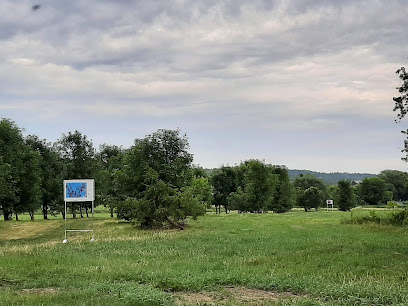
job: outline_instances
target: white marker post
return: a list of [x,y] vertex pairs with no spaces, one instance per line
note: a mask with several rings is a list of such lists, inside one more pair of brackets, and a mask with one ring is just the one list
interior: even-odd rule
[[328,213],[330,207],[331,211],[335,210],[334,209],[334,208],[333,204],[334,206],[333,200],[326,200],[327,210]]
[[63,241],[64,244],[68,242],[67,235],[68,232],[92,232],[92,237],[90,241],[93,242],[95,241],[93,232],[95,231],[92,229],[71,229],[67,230],[67,202],[85,202],[89,201],[92,202],[92,219],[94,216],[94,212],[95,190],[95,184],[94,179],[80,179],[76,180],[63,180],[64,190],[65,214],[65,238]]

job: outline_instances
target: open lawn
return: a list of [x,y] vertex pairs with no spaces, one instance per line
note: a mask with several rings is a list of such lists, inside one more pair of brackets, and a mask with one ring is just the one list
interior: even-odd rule
[[[142,231],[135,228],[130,224],[111,219],[105,214],[96,214],[94,220],[86,219],[68,220],[68,228],[95,228],[96,243],[89,242],[89,233],[71,234],[68,244],[61,244],[64,237],[64,221],[60,219],[46,220],[0,221],[0,305],[238,305],[296,304],[301,305],[355,305],[408,304],[408,228],[379,225],[369,225],[341,224],[341,219],[350,217],[350,213],[320,211],[307,213],[297,211],[284,214],[241,214],[217,215],[210,213],[196,221],[190,221],[187,230]],[[354,211],[354,215],[368,213],[363,211]]]

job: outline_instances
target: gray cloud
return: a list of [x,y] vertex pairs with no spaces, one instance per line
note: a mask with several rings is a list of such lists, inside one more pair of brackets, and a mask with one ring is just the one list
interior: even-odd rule
[[[237,150],[243,142],[251,146],[235,157],[235,162],[251,154],[259,156],[263,154],[279,159],[286,155],[273,147],[254,140],[254,134],[264,138],[271,133],[283,143],[285,139],[296,139],[302,130],[303,149],[317,156],[323,145],[317,139],[339,138],[339,143],[351,147],[340,131],[345,125],[354,127],[351,140],[357,143],[369,127],[371,132],[380,134],[388,122],[393,122],[392,100],[398,80],[393,72],[405,62],[408,53],[407,36],[404,26],[408,8],[403,1],[330,1],[326,0],[312,1],[215,1],[178,0],[170,1],[60,1],[42,0],[40,10],[32,11],[30,1],[5,1],[0,8],[0,115],[24,119],[29,127],[63,121],[68,112],[77,112],[78,118],[64,125],[64,131],[77,125],[93,133],[100,143],[106,134],[115,141],[114,135],[123,130],[132,131],[156,127],[183,128],[200,138],[200,142],[225,153],[225,160],[217,160],[201,143],[196,143],[198,160],[210,164],[225,161],[228,155],[235,156],[231,150],[219,146],[229,137],[228,146]],[[87,128],[82,119],[99,126],[102,119],[108,123],[95,129]],[[364,160],[356,153],[358,157],[349,158],[356,166]],[[315,164],[319,157],[301,159]],[[399,146],[398,134],[393,143],[387,146]],[[308,150],[307,140],[317,148]],[[297,150],[292,145],[284,144],[291,150]],[[121,140],[130,143],[122,134]],[[222,138],[220,130],[226,130]]]

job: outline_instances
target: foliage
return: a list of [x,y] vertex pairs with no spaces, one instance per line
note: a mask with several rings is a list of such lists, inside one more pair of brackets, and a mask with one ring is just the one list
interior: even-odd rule
[[195,185],[184,187],[180,190],[175,189],[165,182],[159,179],[158,174],[152,169],[148,170],[146,183],[147,187],[141,199],[128,199],[123,202],[118,204],[118,217],[125,220],[138,222],[142,228],[157,228],[161,227],[166,223],[178,228],[183,229],[185,220],[190,216],[194,219],[205,213],[207,204],[204,200],[208,193],[208,189],[203,188],[205,192],[201,193],[200,184],[204,181],[196,181]]
[[376,177],[372,178],[368,178],[364,179],[360,185],[360,196],[362,200],[366,203],[370,205],[377,205],[381,202],[384,202],[384,199],[386,199],[386,194],[385,194],[387,187],[386,183],[383,179]]
[[248,197],[241,187],[238,187],[237,191],[236,192],[232,192],[228,198],[227,199],[229,207],[234,210],[238,210],[238,212],[246,212],[251,210],[248,200]]
[[28,135],[25,140],[26,144],[30,146],[32,150],[38,153],[40,158],[39,164],[40,176],[40,188],[42,208],[43,218],[48,220],[48,212],[54,213],[52,212],[62,211],[63,207],[61,204],[63,201],[63,197],[61,185],[63,178],[63,167],[62,162],[58,154],[51,145],[44,140],[39,139],[37,135]]
[[318,209],[319,207],[323,206],[325,201],[328,197],[326,184],[322,180],[311,175],[307,173],[307,175],[297,177],[294,182],[294,187],[296,191],[296,201],[298,206],[303,207],[307,211],[312,208]]
[[93,147],[92,141],[88,140],[87,135],[83,135],[78,131],[76,129],[74,133],[63,134],[56,144],[56,149],[64,161],[66,169],[65,179],[88,179],[94,177],[94,166],[95,150]]
[[343,223],[352,224],[358,224],[371,223],[384,224],[400,226],[404,225],[408,225],[408,207],[399,208],[387,213],[382,215],[378,215],[375,211],[370,211],[369,215],[359,216],[355,217],[353,216],[349,219],[343,220]]
[[338,182],[338,197],[339,195],[338,202],[338,206],[339,210],[344,211],[351,210],[355,205],[354,201],[353,200],[353,192],[349,181],[343,180],[342,180]]
[[[95,172],[95,150],[93,147],[92,141],[88,140],[87,135],[83,135],[78,131],[76,129],[74,133],[69,132],[66,136],[64,133],[55,145],[55,148],[62,158],[64,165],[64,179],[85,179],[94,178]],[[90,207],[90,203],[73,202],[70,203],[73,216],[76,219],[76,212],[77,204],[79,205],[81,216],[82,218],[82,207],[85,207],[87,212]]]
[[211,199],[211,187],[205,178],[193,180],[192,155],[187,151],[189,147],[187,136],[179,137],[179,130],[158,130],[157,132],[135,141],[135,145],[127,152],[124,161],[124,167],[115,177],[117,186],[121,186],[120,192],[129,199],[123,204],[118,204],[118,217],[138,222],[143,228],[151,228],[160,227],[166,224],[183,229],[187,217],[196,218],[200,215],[205,214],[207,204]]
[[288,171],[286,167],[278,166],[274,166],[273,173],[277,175],[277,178],[275,186],[273,202],[270,204],[270,208],[273,212],[277,213],[281,213],[289,211],[293,206],[292,191],[292,187],[289,178]]
[[123,167],[125,155],[126,151],[120,147],[111,145],[104,144],[100,146],[99,152],[96,154],[97,170],[95,175],[96,193],[97,202],[109,207],[111,216],[112,217],[117,202],[124,199],[120,192],[120,186],[118,186],[118,180],[115,179],[116,175],[120,172]]
[[232,194],[230,193],[236,192],[238,187],[239,187],[238,170],[239,169],[227,166],[222,166],[222,167],[214,171],[211,177],[211,182],[214,191],[213,196],[213,202],[215,206],[219,208],[217,211],[220,212],[220,206],[224,206],[226,213],[228,210],[229,206],[228,197]]
[[39,153],[32,151],[30,147],[25,144],[21,131],[15,123],[7,118],[0,121],[0,167],[1,171],[0,180],[4,184],[0,189],[0,206],[5,220],[10,220],[13,212],[18,219],[18,214],[29,211],[33,213],[40,204],[41,196],[40,190]]
[[[395,102],[393,111],[397,113],[397,120],[395,121],[399,121],[405,117],[408,112],[408,74],[405,68],[406,67],[402,67],[396,71],[400,80],[402,83],[396,88],[400,95],[396,97],[393,97],[393,101]],[[403,152],[407,155],[401,159],[408,162],[408,137],[404,142],[404,148],[400,151]],[[402,132],[403,134],[408,135],[408,130]]]
[[246,162],[245,188],[244,190],[247,195],[250,212],[264,212],[268,211],[271,204],[273,200],[275,185],[277,179],[273,172],[272,166],[257,160],[250,160]]
[[28,146],[23,146],[21,152],[21,162],[22,168],[19,187],[20,192],[19,201],[14,207],[14,211],[16,214],[16,218],[18,213],[29,212],[33,221],[34,219],[34,213],[41,205],[41,199],[42,195],[41,188],[41,173],[40,164],[41,160],[40,156],[38,152],[34,151]]
[[408,175],[406,172],[394,170],[382,170],[378,177],[384,180],[387,184],[387,189],[393,193],[392,199],[399,200],[407,200],[408,198]]
[[329,186],[332,185],[337,185],[338,181],[343,180],[347,180],[351,182],[354,181],[361,181],[365,178],[370,177],[375,177],[375,174],[365,173],[350,173],[342,172],[344,173],[335,172],[327,173],[308,170],[303,170],[289,169],[288,172],[291,181],[294,181],[298,176],[302,175],[304,176],[309,174],[320,179]]
[[328,200],[329,199],[333,200],[333,202],[335,206],[338,206],[339,198],[339,190],[338,185],[331,185],[327,187]]
[[241,212],[262,212],[273,211],[279,213],[286,212],[292,208],[291,195],[292,191],[286,167],[273,166],[258,160],[249,160],[244,162],[238,167],[233,168],[234,172],[233,178],[235,183],[234,187],[237,186],[236,191],[231,191],[227,197],[227,201],[231,208],[239,210]]
[[213,188],[208,179],[209,178],[203,177],[196,177],[192,179],[192,180],[190,188],[197,199],[208,207],[210,207],[212,202],[213,196]]

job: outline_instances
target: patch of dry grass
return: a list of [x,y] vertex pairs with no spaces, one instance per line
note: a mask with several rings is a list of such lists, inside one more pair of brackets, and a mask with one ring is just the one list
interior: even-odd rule
[[208,291],[196,293],[197,292],[181,292],[174,294],[177,305],[223,305],[227,304],[238,305],[269,305],[272,303],[283,302],[285,303],[294,301],[307,296],[305,295],[297,295],[290,292],[281,292],[267,291],[256,289],[241,287],[235,287],[231,286],[222,288],[218,291]]

